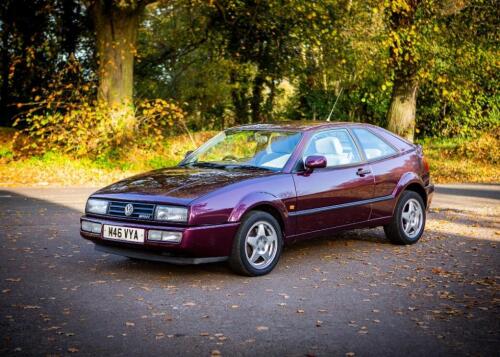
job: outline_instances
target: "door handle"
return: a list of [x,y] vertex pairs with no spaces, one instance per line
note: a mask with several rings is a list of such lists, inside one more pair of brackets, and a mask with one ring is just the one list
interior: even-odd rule
[[372,170],[368,169],[359,168],[356,173],[357,175],[362,177],[366,175],[371,173],[371,171]]

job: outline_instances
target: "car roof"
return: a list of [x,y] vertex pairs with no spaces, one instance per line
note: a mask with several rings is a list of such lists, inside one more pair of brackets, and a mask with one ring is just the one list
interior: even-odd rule
[[322,121],[280,121],[282,122],[264,123],[242,125],[230,128],[229,130],[255,130],[278,131],[294,131],[301,132],[321,129],[339,127],[345,127],[355,125],[367,125],[362,123],[350,122],[340,122],[334,121],[330,122]]

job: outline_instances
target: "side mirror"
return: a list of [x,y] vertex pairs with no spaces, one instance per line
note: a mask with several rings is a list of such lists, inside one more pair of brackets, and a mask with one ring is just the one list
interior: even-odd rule
[[318,155],[307,156],[304,162],[304,165],[306,169],[305,174],[310,174],[315,170],[313,169],[324,168],[327,166],[327,161],[326,157]]
[[193,154],[193,150],[190,150],[186,152],[184,158],[187,158],[192,152]]

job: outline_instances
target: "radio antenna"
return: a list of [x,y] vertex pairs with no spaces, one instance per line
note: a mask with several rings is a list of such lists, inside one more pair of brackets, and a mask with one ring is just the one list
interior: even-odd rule
[[341,94],[342,94],[343,88],[341,88],[334,104],[332,107],[332,108],[327,119],[326,120],[328,123],[331,119],[331,117],[333,113],[335,107]]

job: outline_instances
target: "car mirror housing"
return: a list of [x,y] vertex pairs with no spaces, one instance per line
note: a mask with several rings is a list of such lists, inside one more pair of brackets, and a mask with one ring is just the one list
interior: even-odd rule
[[306,170],[306,174],[310,174],[311,173],[316,169],[321,168],[325,168],[327,165],[327,161],[326,157],[319,155],[312,155],[305,158],[304,165]]

